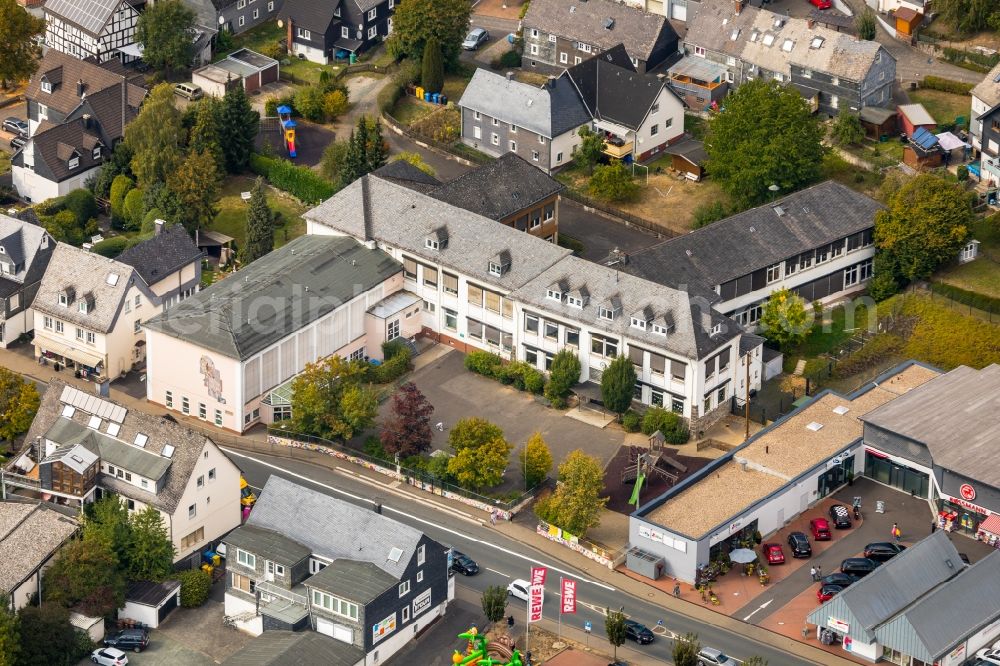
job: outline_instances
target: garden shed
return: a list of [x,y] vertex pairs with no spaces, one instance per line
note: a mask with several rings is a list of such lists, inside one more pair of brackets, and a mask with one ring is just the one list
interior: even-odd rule
[[233,52],[224,59],[195,70],[192,75],[192,82],[203,89],[205,94],[221,98],[232,85],[242,85],[247,94],[251,94],[269,83],[276,82],[279,77],[280,65],[278,61],[246,48]]
[[167,581],[160,583],[156,583],[149,581],[137,581],[129,584],[126,591],[125,604],[118,612],[119,620],[133,621],[147,626],[155,629],[179,603],[180,587],[179,581]]

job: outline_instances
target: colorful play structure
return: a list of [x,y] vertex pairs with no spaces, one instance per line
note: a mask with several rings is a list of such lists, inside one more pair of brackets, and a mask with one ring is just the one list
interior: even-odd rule
[[279,118],[279,122],[283,132],[284,144],[288,152],[290,158],[296,158],[295,135],[296,122],[291,118],[292,108],[286,105],[281,105],[276,108]]
[[457,666],[525,666],[520,651],[515,648],[513,641],[509,636],[503,636],[492,642],[484,635],[479,633],[475,626],[457,636],[468,641],[468,646],[464,655],[456,649],[452,657],[452,662]]

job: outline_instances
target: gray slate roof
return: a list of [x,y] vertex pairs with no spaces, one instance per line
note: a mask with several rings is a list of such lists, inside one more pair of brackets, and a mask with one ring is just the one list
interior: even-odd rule
[[[253,262],[234,276],[214,284],[146,322],[145,327],[215,351],[232,358],[244,360],[351,300],[360,292],[369,290],[402,270],[401,265],[384,252],[367,248],[351,238],[309,235],[301,237]],[[281,304],[283,311],[275,312],[273,306],[259,308],[252,305],[257,298],[263,303]],[[247,320],[250,312],[256,315],[252,322]]]
[[[55,246],[55,242],[42,227],[0,213],[0,247],[3,251],[0,255],[0,262],[16,268],[0,275],[0,297],[8,296],[22,287],[39,279],[47,266],[50,255]],[[40,259],[36,265],[36,258]]]
[[341,598],[365,605],[372,601],[399,582],[397,578],[387,573],[371,562],[361,562],[345,559],[338,559],[305,581],[306,587],[315,588]]
[[168,227],[159,234],[124,251],[117,259],[121,263],[134,267],[141,278],[151,286],[189,264],[199,261],[202,254],[182,225],[177,224]]
[[357,646],[348,644],[313,631],[296,632],[280,631],[268,631],[264,634],[254,639],[223,662],[224,666],[317,666],[354,666],[365,657],[364,650]]
[[292,565],[308,557],[312,553],[308,547],[274,530],[262,528],[252,525],[242,525],[231,532],[223,539],[228,546],[235,546],[283,564]]
[[[126,293],[138,277],[132,267],[73,246],[60,242],[56,246],[36,296],[34,308],[40,312],[52,315],[62,320],[104,333],[113,328]],[[58,295],[68,289],[72,290],[74,298],[66,307],[59,304]],[[86,297],[93,297],[92,308],[85,313],[79,311],[78,300]]]
[[281,12],[282,17],[290,17],[295,25],[307,28],[318,33],[317,37],[322,42],[322,37],[335,19],[334,12],[340,4],[340,0],[335,0],[327,2],[318,2],[314,0],[285,0],[284,6]]
[[[602,51],[623,42],[629,54],[639,60],[648,61],[661,34],[666,31],[676,39],[676,33],[670,23],[662,14],[656,14],[609,0],[533,0],[522,22],[525,29],[534,29],[597,46]],[[606,23],[611,18],[614,22],[611,29],[606,28]]]
[[[329,560],[345,559],[371,563],[398,581],[408,566],[423,535],[416,529],[366,509],[294,483],[279,476],[271,475],[263,489],[246,524],[279,532],[309,548],[313,554]],[[394,547],[403,551],[396,562],[388,558]]]
[[926,444],[936,465],[995,487],[1000,486],[1000,465],[996,464],[996,444],[1000,436],[1000,421],[996,418],[1000,410],[1000,365],[994,364],[980,370],[960,366],[862,416],[862,421]]
[[[155,507],[170,514],[175,512],[197,461],[205,447],[213,444],[208,438],[182,426],[157,416],[134,409],[126,409],[109,400],[86,394],[58,380],[52,380],[43,396],[37,413],[24,441],[32,441],[49,433],[63,435],[82,444],[102,457],[111,456],[125,469],[130,464],[138,464],[154,473],[158,465],[168,464],[159,494],[101,473],[100,484],[120,495]],[[90,429],[88,425],[93,412],[109,413],[115,406],[124,411],[118,435],[114,438],[106,433],[112,420],[104,417],[97,431]],[[71,401],[86,404],[88,408],[78,407],[70,419],[62,416],[63,406]],[[147,441],[142,449],[133,445],[139,433],[146,435]],[[169,459],[162,455],[167,444],[175,448]],[[82,434],[81,428],[90,432]]]
[[434,198],[494,220],[501,220],[554,195],[563,189],[562,184],[514,153],[508,152],[500,157],[429,192],[430,196]]
[[[87,101],[108,90],[117,104],[117,112],[120,119],[121,108],[122,85],[126,86],[126,108],[135,113],[145,96],[145,89],[127,80],[127,75],[117,73],[107,66],[101,66],[89,61],[84,61],[54,49],[48,49],[39,62],[38,68],[29,81],[25,94],[26,99],[39,101],[67,116],[84,102],[76,92],[77,81],[83,80]],[[57,7],[76,4],[79,0],[50,0],[44,8],[48,13]],[[41,92],[41,80],[44,78],[53,84],[52,93]],[[108,124],[106,118],[100,118],[102,124]],[[113,136],[121,136],[120,132]]]
[[[514,290],[572,252],[566,249],[476,214],[378,178],[364,176],[340,191],[327,201],[305,213],[306,219],[360,239],[366,238],[365,217],[370,221],[370,237],[402,250],[413,256],[440,263],[483,283]],[[489,261],[502,252],[509,252],[512,258],[511,267],[502,277],[489,274]],[[425,240],[444,226],[449,231],[446,248],[438,250],[426,249]]]
[[809,622],[826,626],[827,615],[845,619],[844,609],[857,621],[863,631],[858,631],[852,623],[850,632],[852,636],[865,637],[869,643],[875,635],[876,628],[915,602],[927,593],[957,574],[963,566],[957,550],[950,540],[947,533],[941,530],[920,541],[882,565],[860,582],[849,587],[811,613],[809,617]]
[[955,578],[938,587],[919,602],[876,631],[880,643],[901,650],[917,659],[932,663],[943,657],[971,634],[1000,617],[1000,605],[996,602],[1000,595],[1000,553],[993,551],[970,567],[964,568]]
[[0,503],[0,563],[0,594],[7,594],[22,582],[67,540],[75,533],[79,526],[77,522],[42,503],[4,502]]
[[[741,330],[735,322],[713,310],[708,302],[685,291],[651,283],[646,280],[570,255],[519,289],[512,296],[536,309],[585,323],[598,329],[693,358],[702,358],[740,334]],[[565,300],[557,302],[547,297],[547,291],[554,284],[564,294],[585,289],[590,301],[581,309],[569,305]],[[653,323],[672,325],[672,331],[665,336],[654,334],[648,324],[646,331],[631,327],[631,316],[648,311]],[[600,318],[598,308],[609,303],[619,307],[620,311],[613,321]],[[713,337],[710,330],[716,323],[722,326],[721,332]]]
[[155,481],[160,479],[170,467],[170,460],[90,428],[84,424],[61,416],[44,434],[46,439],[65,445],[80,445],[86,448],[104,461]]
[[514,80],[485,69],[477,69],[459,101],[459,106],[479,112],[552,139],[590,122],[591,117],[572,84],[561,77],[540,87]]
[[426,193],[438,187],[443,183],[432,175],[426,173],[407,161],[399,158],[388,163],[372,172],[376,176],[404,186],[419,192]]
[[108,23],[121,0],[48,0],[44,7],[45,13],[60,17],[79,27],[91,36],[99,35],[104,26]]
[[[826,181],[767,204],[729,217],[692,232],[630,255],[627,271],[654,281],[661,281],[666,277],[715,286],[857,232],[874,227],[874,214],[884,206],[874,200],[834,181]],[[782,215],[775,210],[780,207]]]
[[1000,104],[1000,64],[998,64],[972,89],[971,94],[984,102],[987,106],[991,108]]

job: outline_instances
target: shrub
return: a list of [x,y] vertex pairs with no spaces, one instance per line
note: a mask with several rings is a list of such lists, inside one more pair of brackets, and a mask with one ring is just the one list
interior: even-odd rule
[[642,421],[642,432],[647,435],[651,435],[657,431],[663,433],[666,442],[672,444],[682,444],[687,442],[689,438],[689,431],[682,418],[677,414],[664,408],[655,406],[649,408],[644,415]]
[[253,172],[266,178],[273,186],[285,191],[299,199],[304,203],[311,204],[318,203],[332,196],[335,192],[334,186],[317,173],[308,167],[298,166],[285,159],[265,157],[255,153],[250,160],[250,167]]
[[1000,313],[1000,298],[993,297],[986,294],[971,291],[949,284],[935,281],[930,284],[931,290],[935,293],[945,296],[953,300],[968,306],[988,312],[993,312]]
[[391,358],[387,358],[383,363],[375,367],[374,376],[376,382],[384,384],[394,381],[409,371],[410,367],[411,354],[409,349],[404,346],[395,353]]
[[403,352],[408,351],[408,346],[399,339],[383,342],[381,347],[384,360],[389,360]]
[[503,364],[502,358],[498,355],[483,351],[477,350],[468,353],[465,359],[465,366],[467,370],[482,375],[497,379]]
[[104,257],[110,258],[114,258],[121,254],[129,245],[128,237],[120,236],[115,236],[104,240],[96,244],[92,248],[92,252]]
[[639,431],[641,422],[641,418],[639,414],[633,410],[629,410],[623,415],[622,424],[625,431],[629,433],[634,433]]
[[122,216],[126,224],[126,228],[130,230],[136,230],[140,229],[145,212],[143,194],[140,189],[136,188],[129,191],[125,197],[122,206]]
[[98,207],[93,194],[89,190],[83,189],[77,189],[68,193],[63,199],[63,204],[66,209],[73,212],[79,224],[84,225],[91,219],[96,217],[98,213]]
[[265,115],[271,117],[277,116],[277,107],[283,105],[291,107],[293,110],[293,115],[298,115],[298,109],[295,108],[294,101],[294,96],[292,93],[282,96],[273,96],[268,98],[265,102]]
[[134,186],[134,181],[127,176],[122,174],[115,177],[111,184],[110,193],[110,204],[113,216],[122,217],[122,205],[127,194]]
[[969,174],[968,167],[965,165],[959,165],[956,170],[956,176],[959,181],[963,182],[968,180]]
[[580,241],[566,234],[560,233],[558,236],[558,245],[571,250],[575,256],[581,256],[585,250],[585,245]]
[[378,460],[387,461],[394,460],[394,457],[387,452],[378,437],[374,436],[370,436],[364,441],[363,452],[367,455]]
[[510,50],[503,53],[499,58],[499,63],[501,68],[520,68],[522,64],[522,55],[515,50]]
[[523,361],[516,361],[508,364],[499,366],[495,371],[494,377],[502,383],[513,386],[519,390],[523,390],[538,394],[543,390],[545,383],[544,375],[533,366]]
[[726,217],[727,213],[725,205],[721,202],[716,200],[711,202],[704,203],[700,205],[695,209],[692,222],[692,228],[697,229],[701,228]]
[[523,376],[524,390],[534,394],[541,394],[545,386],[545,376],[536,368],[529,365],[525,370]]
[[871,338],[863,347],[840,360],[835,367],[833,371],[834,376],[841,379],[849,377],[861,372],[900,352],[905,342],[902,338],[894,334],[882,333]]
[[921,88],[937,90],[954,94],[965,95],[969,94],[975,84],[958,81],[942,77],[927,75],[920,84]]
[[321,122],[325,119],[324,106],[324,94],[321,88],[317,86],[310,86],[299,89],[294,96],[294,106],[299,113],[308,120],[315,122]]
[[629,170],[622,162],[606,165],[600,165],[595,168],[588,187],[588,192],[593,196],[611,202],[629,201],[635,198],[639,191],[639,186],[635,183]]
[[264,45],[260,49],[260,53],[270,58],[280,60],[287,55],[287,50],[282,44],[281,40],[275,40]]
[[182,607],[189,608],[199,607],[203,605],[208,598],[211,588],[212,581],[210,574],[200,569],[194,569],[181,572],[178,576],[181,584],[180,591],[180,603]]

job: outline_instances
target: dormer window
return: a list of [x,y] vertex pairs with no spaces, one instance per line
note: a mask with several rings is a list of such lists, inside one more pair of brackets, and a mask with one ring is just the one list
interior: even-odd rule
[[69,159],[67,163],[68,168],[72,170],[79,166],[79,157],[75,155]]
[[560,302],[562,301],[562,294],[559,290],[550,288],[551,289],[547,289],[546,296],[548,299]]
[[52,94],[52,83],[47,80],[43,79],[40,85],[42,92]]
[[58,295],[58,301],[59,305],[64,306],[68,306],[69,300],[67,292],[63,292]]
[[448,241],[448,232],[446,227],[442,226],[429,234],[425,239],[425,247],[434,250],[440,250],[446,248]]
[[637,317],[631,317],[631,326],[638,329],[642,330],[646,330],[647,321]]
[[101,158],[101,149],[98,145],[97,147],[93,148],[92,155],[92,159],[95,160],[100,160]]
[[667,335],[667,329],[665,326],[658,324],[653,324],[651,328],[653,333],[658,335],[665,336]]
[[78,309],[80,313],[87,314],[89,310],[89,306],[87,300],[81,300],[78,304]]
[[575,296],[567,296],[566,300],[568,305],[575,308],[582,309],[584,305],[584,302],[582,298]]
[[440,249],[438,240],[430,238],[425,238],[425,247],[429,249],[436,250]]
[[509,252],[505,250],[500,252],[489,261],[488,268],[490,274],[497,277],[504,275],[509,271],[511,264],[511,256]]
[[503,268],[501,264],[490,261],[489,264],[489,274],[496,276],[501,276],[503,273]]
[[615,313],[613,309],[605,306],[599,306],[599,317],[609,321],[613,321],[615,317]]
[[722,325],[720,324],[716,324],[712,326],[711,331],[711,335],[714,336],[720,334],[722,331]]

